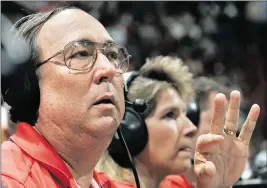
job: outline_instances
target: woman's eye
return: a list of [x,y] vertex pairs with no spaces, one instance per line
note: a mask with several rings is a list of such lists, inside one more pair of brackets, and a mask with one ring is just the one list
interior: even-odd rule
[[166,119],[176,119],[175,113],[173,112],[169,112],[163,117]]

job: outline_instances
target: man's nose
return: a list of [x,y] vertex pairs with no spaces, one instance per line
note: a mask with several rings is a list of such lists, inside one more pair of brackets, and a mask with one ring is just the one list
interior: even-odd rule
[[104,55],[100,52],[98,52],[97,57],[97,59],[95,63],[94,67],[96,70],[94,76],[94,81],[96,84],[100,84],[103,81],[110,81],[114,78],[116,74],[116,70],[114,65],[107,59],[105,55]]

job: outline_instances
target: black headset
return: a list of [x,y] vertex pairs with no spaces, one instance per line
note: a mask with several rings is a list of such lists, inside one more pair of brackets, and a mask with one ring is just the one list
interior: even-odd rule
[[[147,128],[142,111],[134,110],[132,106],[126,105],[124,117],[120,124],[120,128],[131,155],[133,157],[137,156],[145,147],[147,143],[148,139],[148,132]],[[131,166],[128,155],[125,152],[119,138],[118,134],[116,133],[113,138],[111,143],[108,149],[108,151],[111,156],[116,163],[125,168],[130,168]],[[200,114],[200,110],[198,101],[193,101],[187,106],[186,113],[187,117],[191,120],[193,124],[197,126],[199,124]],[[139,72],[131,72],[129,77],[125,78],[124,76],[125,84],[125,90],[124,88],[126,102],[127,100],[128,102],[127,95],[130,87],[135,78],[139,76]]]
[[[143,117],[142,116],[142,112],[144,112],[147,107],[139,109],[133,106],[128,105],[128,101],[127,97],[129,88],[134,79],[139,76],[138,72],[132,71],[134,72],[127,73],[131,75],[127,79],[125,75],[124,76],[125,84],[124,88],[125,100],[126,102],[124,118],[120,123],[120,129],[122,133],[130,153],[132,157],[136,156],[143,150],[147,143],[148,139],[148,133],[146,125]],[[131,166],[128,155],[125,152],[119,138],[117,132],[113,138],[111,143],[108,149],[108,151],[111,156],[116,163],[125,168],[130,168]]]
[[7,76],[1,76],[2,80],[1,91],[3,99],[7,104],[11,106],[10,112],[11,114],[11,121],[16,122],[18,118],[19,120],[27,122],[34,126],[38,116],[38,111],[40,100],[40,93],[38,81],[36,73],[35,64],[31,59],[26,60],[28,61],[22,62],[16,66],[11,74]]
[[188,104],[185,114],[186,114],[186,115],[195,126],[197,127],[199,126],[200,118],[200,107],[199,100],[194,100],[192,101]]

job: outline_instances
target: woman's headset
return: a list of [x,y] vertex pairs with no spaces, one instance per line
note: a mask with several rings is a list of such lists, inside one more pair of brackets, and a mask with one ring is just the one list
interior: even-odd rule
[[[137,156],[145,147],[147,143],[148,139],[148,132],[146,124],[144,118],[143,114],[138,111],[134,110],[132,106],[126,105],[124,117],[120,124],[120,128],[131,155],[133,157]],[[108,149],[108,151],[111,156],[116,163],[125,168],[131,168],[131,163],[127,154],[124,150],[117,133],[116,133],[113,138],[111,143]],[[188,106],[186,110],[187,117],[191,120],[194,125],[198,126],[199,121],[200,117],[200,110],[199,105],[197,101],[192,101]],[[129,89],[132,83],[139,74],[139,73],[134,71],[128,73],[124,75],[125,87],[124,86],[125,98],[127,102],[128,100],[127,98]]]
[[[120,128],[128,148],[132,157],[137,156],[145,147],[148,140],[148,133],[146,125],[143,116],[142,118],[142,113],[145,109],[139,111],[126,103],[124,117],[120,124]],[[120,141],[120,139],[116,133],[113,138],[111,143],[108,149],[109,154],[112,156],[113,160],[121,166],[126,168],[130,168],[131,166],[128,155],[126,154]],[[125,86],[124,88],[125,100],[128,101],[127,97],[129,88],[136,77],[139,76],[139,73],[134,71],[135,72],[130,72],[124,75]]]

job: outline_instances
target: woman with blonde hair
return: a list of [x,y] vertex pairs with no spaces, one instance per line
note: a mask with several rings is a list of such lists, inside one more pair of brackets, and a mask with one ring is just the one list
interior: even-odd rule
[[[162,180],[167,176],[173,174],[180,174],[185,172],[191,168],[193,156],[193,137],[196,132],[196,128],[186,115],[186,107],[193,95],[192,82],[192,74],[188,72],[188,67],[184,65],[179,58],[167,56],[160,56],[147,60],[138,73],[129,77],[126,86],[126,98],[131,101],[138,99],[143,99],[148,102],[148,107],[143,114],[136,115],[126,108],[124,120],[121,123],[121,127],[131,154],[133,156],[142,188],[154,188],[181,187],[186,188],[191,186],[183,176],[174,180],[161,184]],[[227,137],[234,132],[224,128],[224,134],[216,135],[219,129],[215,130],[214,126],[221,124],[222,116],[217,114],[223,114],[225,97],[220,94],[215,101],[215,111],[211,126],[212,134],[203,136],[199,139],[196,147],[195,166],[195,173],[205,179],[198,182],[200,187],[210,187],[214,188],[220,185],[222,187],[230,187],[240,176],[240,168],[242,173],[243,163],[237,164],[236,169],[232,169],[227,160],[231,162],[236,160],[240,160],[240,155],[245,158],[248,157],[241,150],[245,151],[247,146],[239,141]],[[96,169],[104,172],[115,180],[124,181],[134,183],[134,178],[130,169],[130,163],[123,149],[119,148],[114,139],[109,148],[96,166]],[[213,151],[223,148],[222,152],[229,148],[229,144],[234,147],[238,146],[237,150],[226,153],[222,155]],[[240,97],[237,91],[233,93],[235,100],[230,101],[230,106],[239,102]],[[256,107],[254,107],[254,116],[250,114],[248,118],[253,118],[257,119]],[[228,171],[232,172],[231,177],[225,176]],[[235,118],[236,114],[231,112],[231,118]],[[229,118],[227,113],[226,119]]]

